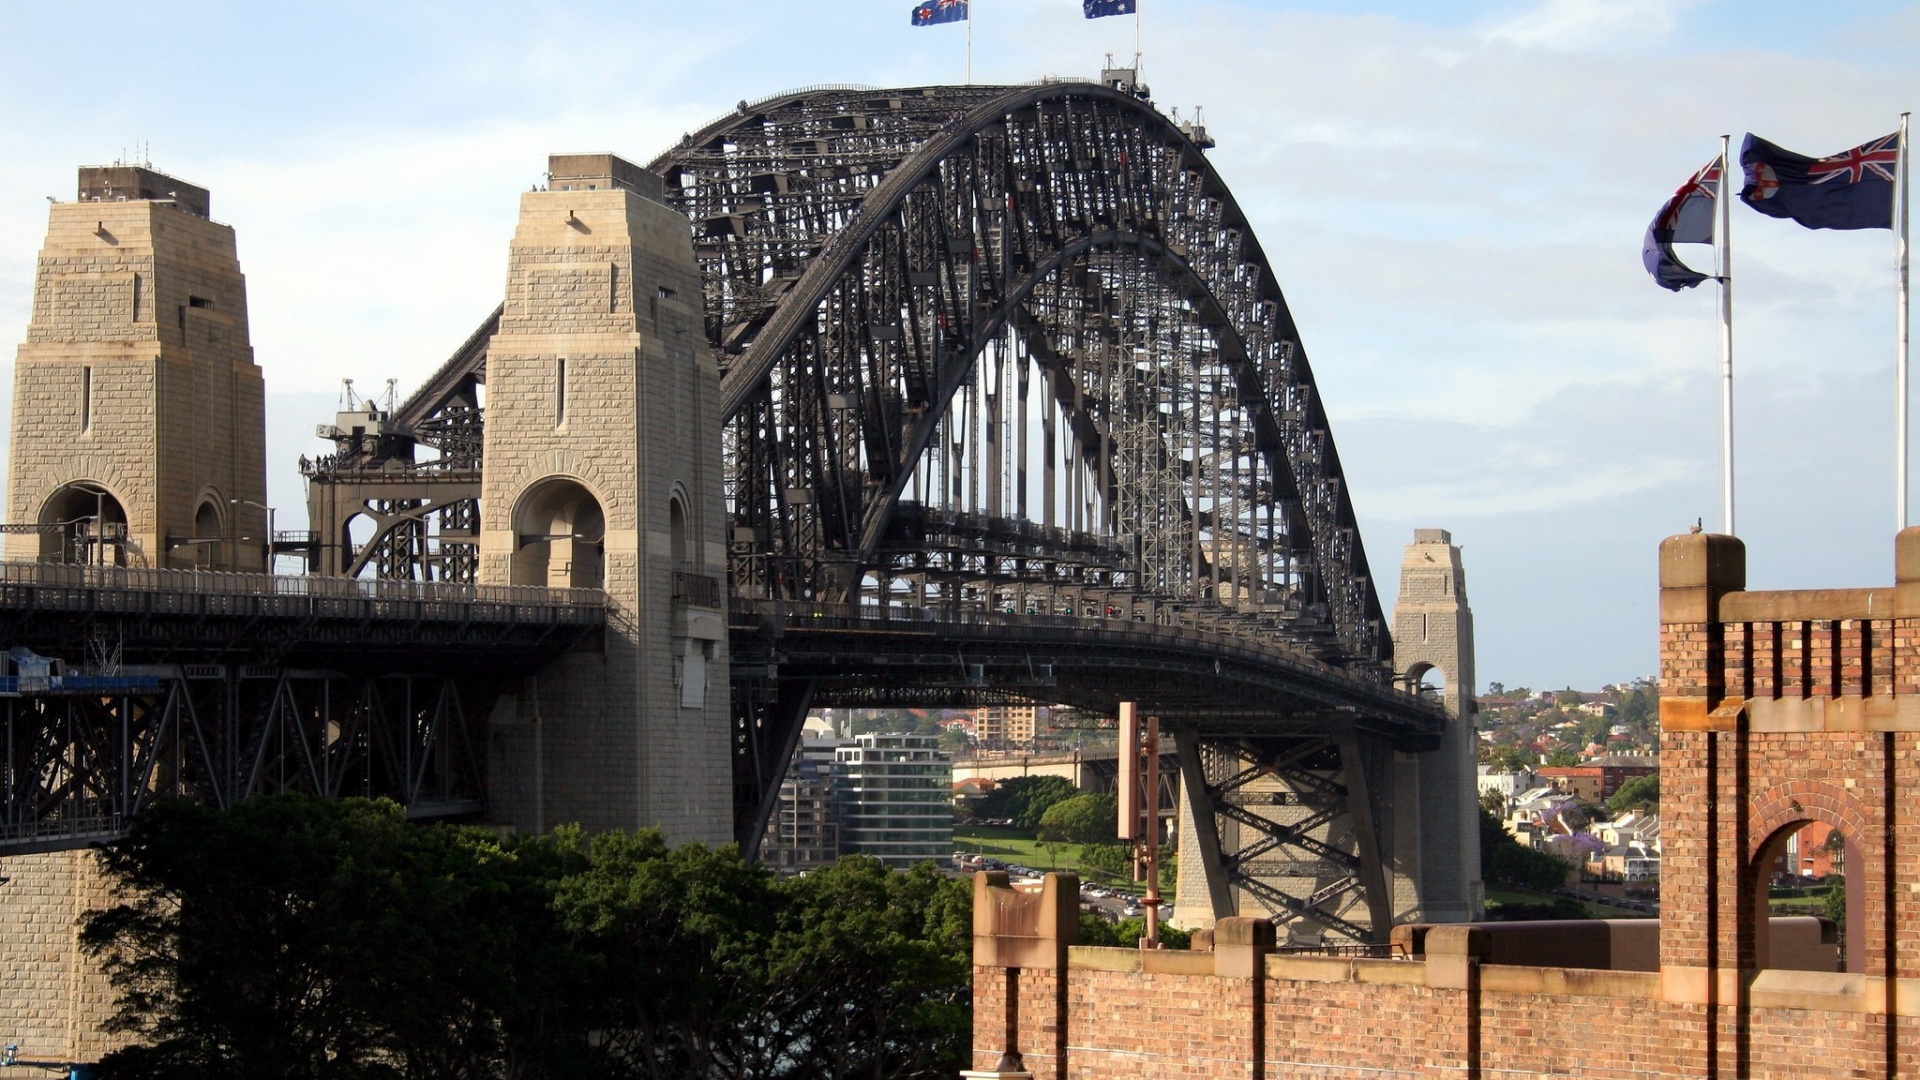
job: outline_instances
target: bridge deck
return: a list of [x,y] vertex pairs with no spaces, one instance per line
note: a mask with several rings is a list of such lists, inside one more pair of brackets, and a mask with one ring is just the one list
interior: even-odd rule
[[29,562],[0,562],[0,641],[78,662],[95,641],[118,646],[129,663],[292,663],[360,672],[378,669],[437,671],[492,668],[506,658],[532,669],[605,624],[607,599],[601,591],[134,568]]
[[1292,728],[1317,732],[1334,717],[1413,746],[1437,736],[1447,720],[1439,702],[1383,686],[1298,653],[1282,642],[1129,618],[1018,614],[976,609],[949,610],[795,603],[734,598],[732,612],[737,663],[760,634],[779,679],[821,679],[816,705],[918,703],[930,692],[955,697],[1023,696],[1109,712],[1123,699],[1151,700],[1164,720],[1195,726],[1212,734],[1281,734]]

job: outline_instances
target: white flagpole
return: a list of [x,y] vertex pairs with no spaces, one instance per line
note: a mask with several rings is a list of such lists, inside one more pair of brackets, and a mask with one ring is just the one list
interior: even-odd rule
[[1732,311],[1732,277],[1730,255],[1730,195],[1732,190],[1730,168],[1730,135],[1723,134],[1719,186],[1716,194],[1719,216],[1717,234],[1719,242],[1720,337],[1722,387],[1722,476],[1724,533],[1737,536],[1735,520]]
[[971,62],[973,39],[973,29],[972,10],[974,0],[969,0],[967,7],[967,47],[966,70],[966,84],[971,86]]
[[1896,203],[1897,227],[1895,233],[1897,284],[1896,319],[1896,527],[1903,530],[1908,526],[1909,410],[1909,314],[1908,195],[1909,181],[1908,130],[1910,113],[1904,111],[1900,117],[1896,166]]

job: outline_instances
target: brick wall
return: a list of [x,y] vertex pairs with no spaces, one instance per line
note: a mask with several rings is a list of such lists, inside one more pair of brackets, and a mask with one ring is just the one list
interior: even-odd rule
[[[1435,925],[1409,960],[1363,960],[1267,955],[1273,936],[1263,919],[1222,919],[1213,953],[1163,953],[1069,947],[1047,976],[1065,983],[1064,1032],[1031,1026],[1024,1011],[1009,1034],[1004,999],[993,997],[1023,957],[1001,947],[990,922],[976,924],[976,1069],[989,1069],[1007,1047],[1064,1043],[1064,1071],[1049,1057],[1032,1075],[1166,1077],[1580,1076],[1589,1078],[1911,1076],[1920,1064],[1920,678],[1920,528],[1896,540],[1895,588],[1768,593],[1745,591],[1744,550],[1733,537],[1671,537],[1661,548],[1661,758],[1664,855],[1659,972],[1490,964],[1502,925]],[[1768,867],[1787,834],[1808,821],[1828,824],[1846,836],[1847,909],[1844,971],[1781,970],[1768,966],[1764,897]]]

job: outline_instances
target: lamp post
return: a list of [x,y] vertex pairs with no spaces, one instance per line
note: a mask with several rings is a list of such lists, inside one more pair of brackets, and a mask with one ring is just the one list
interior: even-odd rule
[[91,552],[88,561],[96,565],[104,565],[106,561],[105,550],[105,529],[104,502],[109,493],[104,487],[83,483],[75,485],[80,491],[94,495],[96,499],[96,513],[92,523]]
[[274,545],[276,509],[263,503],[241,499],[228,499],[229,506],[251,506],[265,510],[268,515],[268,527],[266,541],[266,572],[271,575],[276,571]]

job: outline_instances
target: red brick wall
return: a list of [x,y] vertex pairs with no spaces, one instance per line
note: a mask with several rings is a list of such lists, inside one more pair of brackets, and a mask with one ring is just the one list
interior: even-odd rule
[[[1744,592],[1744,550],[1735,539],[1702,535],[1670,538],[1661,548],[1662,969],[1659,974],[1485,965],[1488,929],[1435,928],[1424,960],[1376,961],[1263,956],[1266,945],[1234,954],[1147,955],[1121,950],[1072,949],[1065,967],[1023,973],[1018,1039],[1035,1077],[1247,1078],[1576,1076],[1604,1080],[1680,1077],[1887,1077],[1920,1075],[1920,528],[1899,537],[1897,589],[1773,594]],[[1759,964],[1765,884],[1777,839],[1802,821],[1828,824],[1847,836],[1848,961],[1845,973],[1764,970]],[[976,1068],[991,1068],[1003,1043],[1005,969],[977,968],[976,1027]]]

